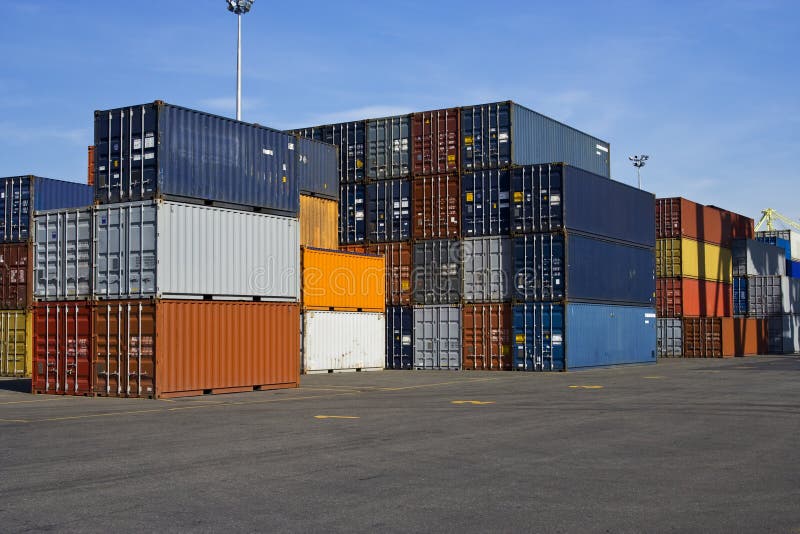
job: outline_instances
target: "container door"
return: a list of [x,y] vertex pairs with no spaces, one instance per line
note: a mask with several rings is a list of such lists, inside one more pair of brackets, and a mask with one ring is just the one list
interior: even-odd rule
[[95,337],[94,374],[94,390],[97,395],[138,397],[153,397],[155,390],[155,311],[154,305],[139,301],[124,301],[120,302],[98,304],[94,313]]
[[564,305],[544,304],[522,304],[513,306],[513,325],[514,345],[513,368],[518,370],[535,371],[565,370],[564,319]]
[[32,209],[31,202],[31,177],[28,176],[5,178],[0,194],[2,198],[0,205],[1,214],[0,221],[0,242],[16,242],[27,241],[30,236],[30,229]]
[[0,311],[0,376],[7,377],[15,377],[19,378],[29,376],[30,371],[27,360],[27,326],[26,315],[24,311]]
[[38,393],[49,393],[73,395],[91,395],[91,383],[92,321],[90,304],[76,303],[60,304],[41,304],[36,307],[34,321],[34,365],[33,390]]
[[30,288],[28,274],[30,266],[30,255],[33,245],[28,243],[11,243],[0,245],[0,308],[4,309],[17,310],[27,309],[31,302]]
[[511,226],[514,232],[522,233],[531,232],[547,232],[563,228],[562,188],[564,167],[560,165],[536,165],[515,168],[511,170],[510,178],[511,182]]
[[366,235],[365,206],[365,186],[360,184],[340,185],[339,222],[339,244],[348,244],[364,242]]
[[462,138],[462,165],[465,170],[475,170],[497,168],[511,164],[511,129],[510,106],[507,102],[462,108],[461,124]]
[[95,230],[97,253],[97,260],[95,266],[95,290],[99,298],[133,298],[156,295],[156,231],[157,214],[155,205],[143,203],[98,209],[95,215]]

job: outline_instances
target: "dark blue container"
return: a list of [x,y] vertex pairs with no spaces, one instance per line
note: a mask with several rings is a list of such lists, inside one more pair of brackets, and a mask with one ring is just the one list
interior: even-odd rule
[[355,121],[351,122],[305,128],[292,131],[297,135],[335,145],[339,148],[339,175],[340,183],[359,183],[364,181],[366,166],[366,121]]
[[298,185],[301,194],[320,197],[339,201],[339,181],[338,148],[332,145],[303,137],[297,135],[296,142],[297,164],[296,168]]
[[361,184],[345,184],[340,186],[339,211],[339,244],[355,244],[364,242],[366,235],[365,206],[365,185]]
[[800,278],[800,262],[796,261],[792,261],[787,259],[786,262],[786,275],[792,278]]
[[548,162],[563,162],[608,178],[610,174],[610,147],[608,143],[510,101],[463,107],[461,111],[462,168],[466,171],[500,168],[512,165],[527,165]]
[[386,180],[373,183],[367,185],[367,240],[374,243],[409,240],[411,236],[411,183],[406,180]]
[[414,304],[458,304],[462,301],[463,279],[463,242],[458,240],[428,240],[415,242],[413,251],[414,267],[412,274],[412,295]]
[[94,192],[92,186],[84,184],[26,175],[22,176],[0,178],[0,193],[2,197],[0,204],[0,242],[23,242],[31,239],[32,219],[34,212],[55,209],[85,207],[93,204]]
[[388,306],[386,310],[386,369],[413,369],[414,365],[413,307]]
[[95,197],[101,203],[116,203],[157,198],[257,208],[261,211],[284,215],[296,215],[299,209],[299,189],[296,170],[295,137],[279,131],[157,101],[148,104],[95,112]]
[[509,172],[505,170],[487,170],[464,174],[462,178],[462,236],[467,237],[506,235],[509,231],[509,217],[510,213],[509,196]]
[[655,300],[655,250],[577,234],[550,233],[546,234],[529,234],[513,238],[514,284],[513,298],[518,301],[537,302],[547,301],[602,302],[654,306]]
[[733,312],[735,316],[746,316],[748,311],[748,281],[747,277],[734,276],[733,279]]
[[555,163],[511,168],[510,172],[511,188],[511,228],[513,233],[546,232],[565,229],[651,247],[655,247],[655,198],[652,194],[569,165]]
[[533,371],[554,371],[635,363],[656,363],[656,324],[655,309],[650,307],[637,307],[601,304],[571,303],[563,304],[541,303],[515,304],[512,309],[513,335],[513,369]]

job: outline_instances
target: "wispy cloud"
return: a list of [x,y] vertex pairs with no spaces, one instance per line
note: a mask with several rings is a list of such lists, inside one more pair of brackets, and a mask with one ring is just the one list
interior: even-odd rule
[[7,122],[0,122],[0,141],[10,144],[20,144],[46,140],[54,140],[77,144],[85,145],[91,142],[93,133],[89,128],[82,128],[38,127],[25,127]]

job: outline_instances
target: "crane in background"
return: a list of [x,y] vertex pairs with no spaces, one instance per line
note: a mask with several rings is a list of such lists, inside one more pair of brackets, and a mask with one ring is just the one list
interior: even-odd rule
[[779,213],[775,210],[771,208],[768,208],[762,211],[762,216],[755,228],[756,232],[762,230],[762,226],[766,225],[766,230],[772,231],[776,230],[774,222],[779,221],[790,229],[800,232],[800,223],[797,222]]

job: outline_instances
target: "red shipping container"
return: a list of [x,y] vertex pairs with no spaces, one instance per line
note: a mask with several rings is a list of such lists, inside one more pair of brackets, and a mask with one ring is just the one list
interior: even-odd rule
[[715,207],[702,205],[683,198],[676,197],[656,199],[656,239],[688,237],[696,240],[720,245],[725,248],[730,248],[732,239],[737,238],[753,238],[754,232],[752,219]]
[[33,349],[32,392],[42,394],[92,395],[92,338],[93,332],[92,305],[87,302],[47,302],[34,305],[33,332]]
[[708,208],[719,211],[723,221],[730,221],[729,225],[731,237],[733,239],[755,239],[755,223],[753,219],[709,204]]
[[412,236],[416,239],[435,239],[460,238],[461,213],[460,179],[458,175],[437,175],[413,179],[412,185]]
[[412,114],[411,134],[412,138],[412,173],[417,176],[422,175],[451,173],[459,171],[460,153],[460,112],[457,108],[424,112]]
[[385,266],[386,280],[385,291],[387,305],[409,305],[411,301],[412,290],[411,279],[414,266],[413,261],[413,247],[410,243],[400,242],[390,243],[374,244],[367,246],[367,253],[385,256]]
[[462,313],[462,368],[466,370],[511,370],[512,366],[511,346],[512,340],[512,308],[510,304],[473,304],[464,306]]
[[676,317],[729,317],[733,315],[733,302],[732,285],[719,282],[686,278],[656,278],[656,308],[657,316],[665,318]]
[[33,283],[33,243],[5,243],[0,245],[0,309],[11,310],[19,310],[28,309],[32,303]]
[[701,358],[725,358],[765,354],[768,350],[768,342],[767,321],[763,319],[741,318],[683,318],[683,356]]
[[93,186],[95,181],[95,146],[88,146],[88,150],[87,177],[87,184]]

